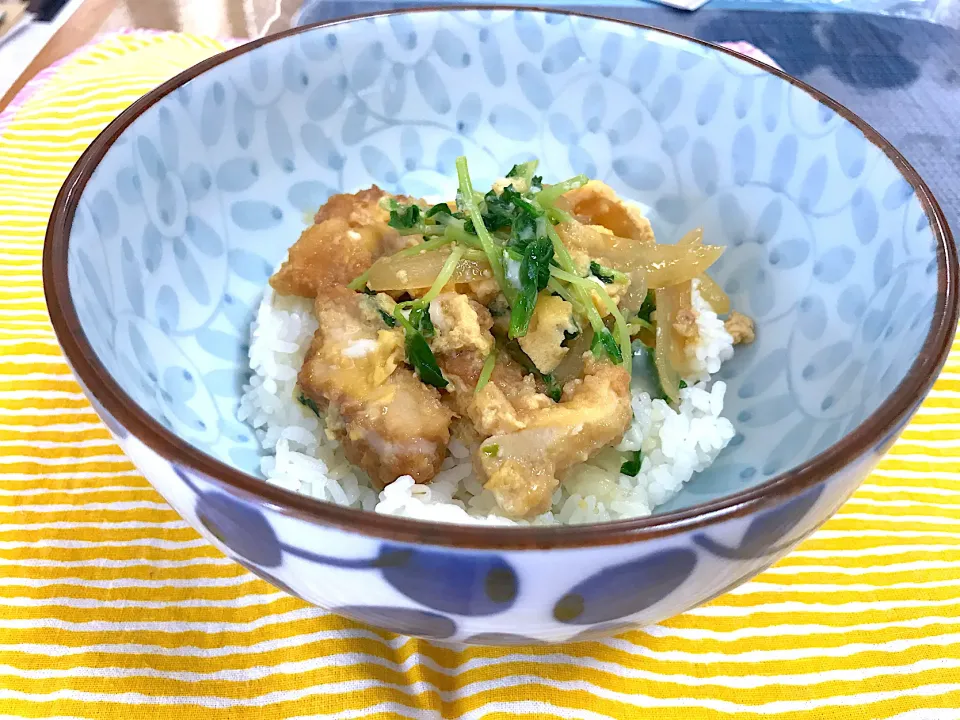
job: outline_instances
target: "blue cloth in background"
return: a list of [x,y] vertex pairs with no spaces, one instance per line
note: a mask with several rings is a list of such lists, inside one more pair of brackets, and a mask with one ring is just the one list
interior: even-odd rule
[[[857,113],[897,147],[931,187],[944,210],[951,226],[960,232],[960,133],[956,129],[960,111],[960,31],[918,20],[852,13],[741,11],[723,10],[720,2],[713,2],[693,13],[607,0],[604,5],[590,1],[564,3],[563,8],[653,25],[712,42],[747,41],[765,52],[789,73],[809,83]],[[428,4],[414,1],[391,2],[383,0],[325,0],[304,10],[301,24],[374,11]]]

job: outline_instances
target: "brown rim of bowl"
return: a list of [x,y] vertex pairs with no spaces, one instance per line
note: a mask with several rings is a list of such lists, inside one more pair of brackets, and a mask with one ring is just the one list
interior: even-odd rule
[[[58,195],[47,230],[43,258],[43,277],[46,300],[56,334],[70,365],[90,394],[125,428],[165,459],[201,474],[250,499],[263,500],[278,512],[349,531],[396,541],[478,549],[544,549],[611,545],[662,537],[742,516],[781,502],[833,476],[899,430],[931,386],[949,351],[958,320],[957,251],[943,212],[919,174],[887,140],[850,110],[794,77],[727,48],[648,25],[586,14],[533,7],[434,6],[357,15],[295,28],[233,48],[205,60],[175,76],[136,101],[102,131],[77,162]],[[69,232],[81,194],[104,155],[125,129],[161,98],[207,70],[268,43],[319,28],[399,14],[493,10],[559,14],[616,23],[667,35],[732,56],[798,87],[854,125],[891,160],[915,191],[937,240],[938,294],[932,325],[916,360],[889,398],[849,434],[814,458],[753,488],[675,512],[590,525],[510,528],[431,523],[346,508],[275,487],[225,464],[184,442],[147,414],[114,381],[96,355],[82,329],[68,290],[67,263]]]

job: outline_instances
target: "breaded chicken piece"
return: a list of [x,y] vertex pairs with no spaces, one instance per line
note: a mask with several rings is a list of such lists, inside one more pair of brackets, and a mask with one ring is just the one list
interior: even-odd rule
[[478,452],[478,463],[487,479],[485,487],[493,492],[501,509],[510,517],[529,517],[546,511],[550,506],[552,495],[559,485],[557,474],[572,465],[585,461],[605,447],[620,440],[632,417],[629,375],[624,368],[589,358],[585,366],[585,373],[561,402],[544,408],[528,417],[525,428],[515,432],[492,436],[485,441]]
[[[340,194],[332,196],[315,215],[315,224],[305,229],[295,244],[290,248],[287,259],[270,279],[270,284],[278,293],[311,298],[327,287],[344,286],[368,269],[377,258],[391,254],[419,240],[416,236],[402,236],[387,224],[389,212],[379,206],[380,200],[390,195],[375,185],[370,188],[353,194]],[[397,198],[409,202],[410,198]]]
[[439,355],[437,359],[444,374],[451,382],[448,400],[459,415],[470,419],[477,434],[482,438],[495,434],[514,431],[526,427],[526,419],[533,413],[552,404],[552,400],[540,391],[533,374],[525,374],[522,367],[502,352],[498,354],[496,364],[488,382],[479,392],[475,391],[486,356],[474,349],[466,349]]
[[563,194],[556,205],[576,216],[586,225],[603,226],[620,238],[625,238],[646,244],[653,244],[655,240],[651,225],[636,206],[621,199],[612,188],[599,180],[591,180],[583,186]]
[[575,333],[578,329],[573,317],[573,306],[561,298],[544,291],[540,293],[525,336],[518,338],[518,343],[540,372],[551,373],[560,363],[569,350],[563,346],[567,333]]
[[380,318],[376,299],[339,287],[325,290],[316,297],[315,310],[319,326],[298,377],[301,390],[322,408],[334,411],[343,422],[335,429],[349,460],[366,471],[377,486],[383,487],[402,475],[411,475],[417,483],[429,482],[438,471],[446,453],[452,412],[441,402],[438,390],[424,384],[403,364],[404,342],[402,331],[387,328]]

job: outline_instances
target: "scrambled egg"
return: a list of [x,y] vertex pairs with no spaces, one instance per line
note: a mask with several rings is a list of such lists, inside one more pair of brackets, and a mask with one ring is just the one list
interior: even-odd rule
[[655,241],[651,225],[636,206],[621,199],[612,188],[600,181],[592,180],[583,186],[564,195],[558,205],[584,220],[587,225],[600,226],[613,235],[652,245]]
[[539,297],[526,335],[518,339],[520,346],[542,373],[551,373],[560,363],[568,352],[567,348],[562,345],[566,338],[565,333],[576,333],[578,329],[574,319],[572,305],[561,298],[542,291]]
[[488,310],[465,295],[454,293],[442,293],[430,303],[430,318],[434,326],[436,334],[431,344],[434,353],[446,353],[464,349],[474,349],[485,356],[494,350],[494,340],[490,330],[492,326],[492,319]]
[[736,311],[732,311],[725,323],[725,327],[728,333],[732,336],[734,344],[748,344],[754,341],[755,337],[754,323],[752,319]]

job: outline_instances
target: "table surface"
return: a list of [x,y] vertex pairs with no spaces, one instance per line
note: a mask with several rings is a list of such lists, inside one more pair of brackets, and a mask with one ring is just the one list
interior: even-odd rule
[[36,23],[21,31],[0,48],[0,111],[4,110],[25,85],[41,71],[92,40],[100,30],[108,16],[115,8],[117,0],[70,0],[52,22]]

